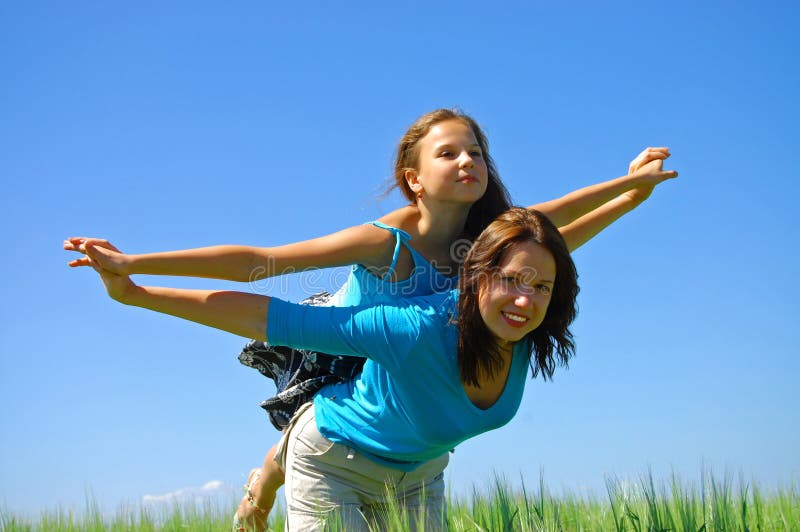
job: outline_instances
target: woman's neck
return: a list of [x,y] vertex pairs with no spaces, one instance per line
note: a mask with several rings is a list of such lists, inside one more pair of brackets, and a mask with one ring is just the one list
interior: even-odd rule
[[500,365],[491,376],[488,376],[484,370],[479,369],[478,374],[478,385],[465,384],[462,380],[462,386],[471,402],[477,407],[484,410],[489,408],[495,404],[501,397],[505,389],[509,376],[513,358],[513,343],[508,342],[504,345],[499,345],[501,357],[502,357]]
[[504,340],[494,336],[493,338],[496,350],[496,352],[504,358],[502,359],[510,360],[513,356],[513,350],[516,342],[508,340]]

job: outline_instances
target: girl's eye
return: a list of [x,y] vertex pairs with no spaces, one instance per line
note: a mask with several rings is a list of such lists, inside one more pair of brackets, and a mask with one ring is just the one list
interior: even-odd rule
[[470,152],[470,155],[473,157],[482,157],[482,151],[478,150],[474,150]]
[[450,157],[452,156],[452,152],[448,151],[442,151],[440,154],[440,156],[445,157]]

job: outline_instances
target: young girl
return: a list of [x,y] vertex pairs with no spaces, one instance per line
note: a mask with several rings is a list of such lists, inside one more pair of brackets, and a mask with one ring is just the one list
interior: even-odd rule
[[[398,301],[393,305],[346,307],[317,307],[293,304],[250,293],[138,287],[128,277],[111,273],[94,263],[111,297],[120,302],[170,314],[245,336],[268,340],[271,344],[368,357],[361,373],[353,380],[326,386],[294,417],[280,441],[279,459],[286,467],[287,530],[308,531],[323,530],[332,515],[341,521],[344,530],[386,529],[380,518],[387,504],[387,484],[411,516],[424,516],[424,529],[439,530],[445,521],[443,472],[449,451],[466,439],[506,424],[517,413],[529,365],[534,376],[552,377],[556,364],[566,365],[574,349],[569,327],[576,315],[577,274],[566,245],[558,230],[538,211],[518,208],[505,212],[478,237],[464,262],[457,290]],[[90,242],[85,249],[91,259],[99,255]]]
[[[355,264],[349,279],[330,304],[349,305],[394,301],[398,298],[441,292],[452,288],[459,261],[454,245],[473,238],[496,216],[508,208],[510,202],[489,155],[486,137],[472,118],[452,110],[438,110],[422,116],[407,130],[399,145],[394,173],[395,185],[411,203],[373,222],[309,241],[272,248],[227,246],[141,255],[120,255],[108,242],[74,237],[65,243],[65,248],[80,250],[88,243],[95,246],[95,260],[105,269],[123,275],[139,273],[209,277],[249,282],[287,271]],[[579,190],[558,199],[534,206],[559,226],[570,250],[579,247],[609,224],[645,200],[655,185],[678,174],[661,170],[661,162],[670,155],[666,148],[647,148],[631,163],[628,175]],[[296,408],[323,384],[340,380],[319,370],[341,370],[337,375],[350,377],[359,371],[361,362],[315,354],[316,364],[295,355],[294,360],[303,360],[299,368],[280,368],[296,352],[250,344],[239,358],[275,379],[282,396],[266,402],[272,405],[271,418],[276,426],[284,426]],[[275,446],[269,452],[261,470],[251,474],[238,516],[264,524],[277,490],[283,482],[283,473],[274,461]],[[301,382],[304,377],[313,377],[317,386],[307,386]],[[87,259],[77,259],[71,265],[88,265]]]

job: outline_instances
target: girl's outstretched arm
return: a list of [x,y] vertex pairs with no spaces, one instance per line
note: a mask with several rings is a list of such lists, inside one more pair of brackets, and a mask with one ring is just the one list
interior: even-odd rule
[[[647,199],[655,187],[655,184],[645,184],[623,193],[567,225],[558,228],[564,238],[570,251],[573,251],[585,243],[622,216],[635,208]],[[648,172],[652,175],[663,173],[661,169],[664,162],[660,159],[654,159],[644,165],[641,170]],[[673,177],[677,176],[677,172],[669,172]]]
[[89,246],[95,250],[91,262],[86,256],[70,261],[71,267],[88,266],[93,261],[106,270],[121,275],[144,274],[201,277],[247,282],[287,273],[293,273],[310,269],[340,266],[358,263],[378,267],[390,262],[394,241],[389,233],[368,225],[359,225],[317,239],[275,247],[259,247],[235,245],[226,245],[184,250],[142,254],[126,254],[121,252],[107,240],[82,237],[72,237],[64,241],[64,249],[84,253]]
[[677,172],[671,171],[663,171],[662,165],[650,165],[655,161],[662,162],[670,156],[669,149],[665,147],[651,148],[644,149],[630,164],[628,175],[579,189],[557,199],[531,206],[531,208],[541,211],[558,227],[564,227],[596,209],[602,205],[628,191],[641,187],[653,187],[665,180],[677,177]]
[[[249,338],[266,340],[267,317],[270,297],[240,292],[179,289],[156,287],[143,287],[135,285],[128,276],[121,275],[105,270],[94,261],[91,265],[99,274],[110,297],[124,304],[140,307],[182,318]],[[89,244],[86,248],[87,256],[93,261],[97,248]]]
[[[289,303],[265,296],[233,291],[198,290],[138,286],[128,277],[105,270],[94,261],[97,248],[90,244],[85,247],[90,264],[99,275],[110,297],[118,302],[167,314],[246,337],[266,341],[270,320],[279,345],[288,345],[300,348],[319,349],[338,353],[362,356],[370,354],[380,363],[402,365],[406,358],[394,356],[406,352],[419,342],[420,326],[419,308],[414,305],[377,305],[373,307],[316,307]],[[423,307],[423,311],[433,312],[434,306]],[[269,319],[270,306],[276,315]]]

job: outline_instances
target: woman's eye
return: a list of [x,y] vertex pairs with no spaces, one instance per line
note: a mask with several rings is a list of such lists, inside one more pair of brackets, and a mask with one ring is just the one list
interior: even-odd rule
[[540,285],[538,288],[541,294],[546,295],[550,295],[551,293],[551,288],[547,285]]
[[530,294],[536,290],[527,284],[521,279],[517,277],[504,277],[503,281],[506,286],[518,291]]

